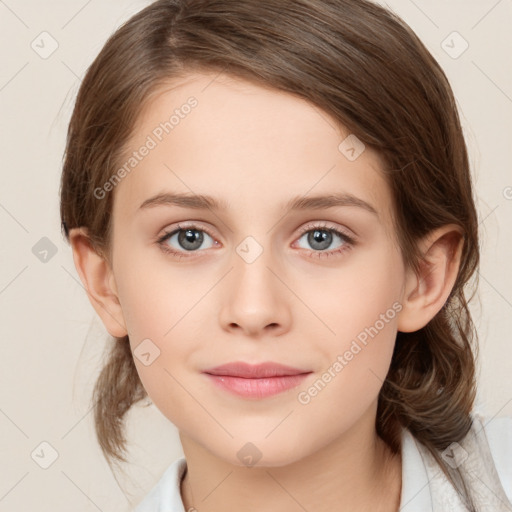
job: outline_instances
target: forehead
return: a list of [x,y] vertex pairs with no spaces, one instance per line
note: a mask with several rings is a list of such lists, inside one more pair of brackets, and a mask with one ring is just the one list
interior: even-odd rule
[[[358,140],[326,112],[304,99],[286,92],[259,85],[228,75],[204,72],[191,72],[162,84],[146,103],[138,119],[121,166],[132,159],[127,175],[116,188],[116,203],[122,202],[123,214],[130,215],[150,196],[162,192],[178,192],[213,196],[234,208],[245,209],[260,206],[267,209],[287,203],[291,197],[347,192],[375,205],[376,209],[390,211],[389,191],[381,171],[383,163],[379,155],[367,146],[356,159],[347,149],[361,150]],[[143,157],[133,157],[134,152],[141,153],[144,146],[149,148]]]

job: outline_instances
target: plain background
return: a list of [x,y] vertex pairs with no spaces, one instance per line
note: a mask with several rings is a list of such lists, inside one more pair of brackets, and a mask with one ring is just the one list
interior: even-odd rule
[[[132,409],[128,415],[127,434],[130,444],[130,465],[126,470],[129,478],[117,482],[105,462],[94,435],[89,395],[100,368],[103,350],[108,337],[87,298],[74,267],[71,250],[60,234],[58,191],[67,125],[82,76],[110,34],[125,20],[150,2],[138,0],[65,0],[41,2],[34,0],[0,0],[1,62],[0,70],[1,146],[0,222],[2,239],[0,245],[0,511],[18,512],[33,511],[113,511],[130,510],[152,487],[166,467],[182,453],[176,429],[154,406]],[[510,64],[512,45],[512,0],[390,0],[386,3],[412,27],[446,72],[454,90],[466,136],[477,194],[482,244],[482,258],[479,293],[472,307],[480,338],[480,384],[477,409],[488,416],[512,414],[512,272],[509,264],[512,247],[512,74]],[[43,262],[37,256],[43,236],[56,246]],[[44,46],[48,52],[53,38],[59,47],[45,59],[31,47]],[[451,46],[451,57],[442,47]],[[466,43],[470,46],[455,59]]]

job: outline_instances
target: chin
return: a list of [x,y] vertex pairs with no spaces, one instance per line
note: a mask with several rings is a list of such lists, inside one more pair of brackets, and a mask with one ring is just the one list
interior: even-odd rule
[[[297,450],[298,446],[304,448],[303,443],[286,443],[277,436],[274,440],[252,441],[248,440],[242,441],[239,439],[234,439],[228,452],[235,452],[235,456],[226,461],[231,464],[240,467],[255,468],[271,468],[288,466],[302,459],[307,453]],[[226,451],[217,455],[225,460]]]

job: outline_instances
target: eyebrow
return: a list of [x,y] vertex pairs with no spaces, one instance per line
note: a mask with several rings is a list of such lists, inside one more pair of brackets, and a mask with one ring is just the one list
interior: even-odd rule
[[[348,193],[333,194],[312,196],[300,196],[293,198],[282,207],[286,210],[294,211],[311,209],[316,210],[344,206],[352,206],[361,208],[379,217],[376,209],[369,203],[360,198]],[[198,194],[166,193],[161,193],[145,200],[140,206],[138,210],[160,206],[175,206],[200,210],[204,209],[224,211],[228,209],[228,203],[208,195]]]

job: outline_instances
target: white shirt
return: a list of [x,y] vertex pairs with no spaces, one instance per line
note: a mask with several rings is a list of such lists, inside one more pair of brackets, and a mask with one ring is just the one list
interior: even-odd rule
[[[471,488],[475,493],[478,512],[512,512],[512,417],[498,418],[486,420],[478,415],[473,415],[473,427],[461,443],[454,444],[443,452],[443,458],[451,466],[461,468],[470,476]],[[402,484],[400,504],[400,512],[464,512],[468,510],[464,505],[453,486],[446,477],[437,463],[425,447],[415,440],[409,431],[404,429],[402,433]],[[134,512],[186,512],[180,494],[181,480],[187,467],[185,458],[181,457],[170,465],[156,484],[136,508]]]

